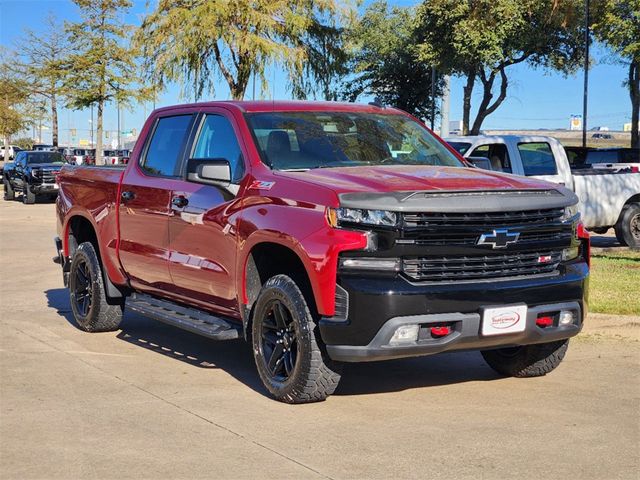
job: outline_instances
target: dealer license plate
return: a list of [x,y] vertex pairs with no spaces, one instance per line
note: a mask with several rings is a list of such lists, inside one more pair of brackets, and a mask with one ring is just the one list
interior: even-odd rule
[[511,306],[491,307],[483,309],[482,322],[482,335],[486,336],[508,334],[522,332],[526,329],[527,305],[513,305]]

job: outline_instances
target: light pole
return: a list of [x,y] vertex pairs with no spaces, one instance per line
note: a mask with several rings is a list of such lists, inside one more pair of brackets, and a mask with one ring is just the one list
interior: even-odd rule
[[91,148],[94,148],[94,133],[93,114],[93,105],[92,103],[90,107],[91,117],[89,121],[91,129],[90,130],[90,140]]

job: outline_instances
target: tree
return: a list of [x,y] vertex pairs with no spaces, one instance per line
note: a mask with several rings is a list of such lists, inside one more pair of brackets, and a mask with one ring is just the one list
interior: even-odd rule
[[[431,79],[432,69],[430,64],[417,60],[416,40],[412,26],[415,22],[415,12],[411,9],[395,7],[390,9],[385,1],[379,1],[370,5],[352,31],[355,45],[351,69],[355,77],[346,84],[345,97],[353,102],[363,94],[371,95],[379,98],[386,104],[400,108],[422,118],[431,118]],[[436,95],[440,95],[441,87],[438,83]]]
[[221,76],[228,84],[232,98],[243,99],[251,74],[259,76],[264,91],[268,83],[265,73],[266,66],[279,61],[293,78],[301,74],[305,57],[302,39],[316,18],[324,13],[330,15],[338,10],[334,0],[160,0],[156,9],[144,19],[135,37],[136,44],[142,49],[148,79],[162,88],[170,81],[193,85],[194,98],[199,99],[205,91],[213,91],[216,76]]
[[16,51],[20,53],[16,64],[19,71],[28,82],[29,90],[35,95],[45,98],[49,104],[52,132],[52,145],[58,146],[59,127],[57,109],[59,100],[63,95],[64,83],[68,70],[65,66],[65,62],[69,47],[68,39],[62,27],[53,15],[49,15],[45,20],[45,27],[37,32],[30,30],[25,30],[25,37],[17,44]]
[[628,75],[625,83],[628,88],[632,107],[631,118],[631,147],[640,148],[639,120],[640,114],[640,0],[599,0],[595,6],[595,21],[593,27],[596,37],[610,47],[621,58],[623,62],[628,63]]
[[[507,97],[508,83],[507,69],[513,65],[527,62],[533,66],[548,68],[567,73],[577,68],[583,56],[583,37],[582,8],[576,8],[576,0],[427,0],[419,7],[416,33],[420,40],[419,57],[424,62],[435,65],[441,73],[459,75],[466,79],[463,91],[463,134],[478,134],[484,120],[498,108]],[[476,81],[480,81],[482,96],[475,119],[470,129],[471,100]],[[497,85],[499,94],[494,98],[493,90]]]
[[[11,145],[11,136],[16,134],[28,128],[33,122],[31,107],[29,100],[29,90],[26,82],[22,79],[12,76],[5,63],[0,66],[0,136],[3,140],[5,146]],[[9,161],[9,148],[4,148],[4,162]]]
[[67,24],[67,30],[71,38],[73,51],[69,59],[69,67],[73,74],[69,76],[67,84],[68,106],[77,109],[87,108],[93,105],[97,105],[96,132],[96,164],[102,164],[103,130],[103,116],[105,105],[113,101],[128,105],[134,100],[143,101],[148,97],[148,88],[142,88],[137,83],[136,51],[127,44],[128,36],[134,29],[120,20],[131,6],[130,0],[73,0],[80,9],[81,22]]

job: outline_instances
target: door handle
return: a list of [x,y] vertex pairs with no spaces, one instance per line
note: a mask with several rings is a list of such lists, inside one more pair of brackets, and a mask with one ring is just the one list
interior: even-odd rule
[[173,197],[171,202],[173,206],[179,208],[183,208],[187,206],[189,202],[187,198],[183,196],[175,196],[177,197]]
[[131,191],[124,191],[121,193],[121,197],[124,202],[126,202],[134,199],[135,197],[135,193]]

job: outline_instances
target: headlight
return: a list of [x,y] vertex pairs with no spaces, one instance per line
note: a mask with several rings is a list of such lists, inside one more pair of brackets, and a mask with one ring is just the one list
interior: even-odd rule
[[397,226],[398,216],[395,212],[380,210],[351,209],[349,208],[339,208],[337,209],[329,209],[327,217],[331,226],[335,227],[341,224],[355,224],[381,226]]
[[39,169],[32,169],[32,173],[33,177],[39,177],[40,171]]
[[571,219],[577,215],[579,213],[577,204],[571,206],[565,207],[564,212],[561,218],[561,221],[566,221]]

